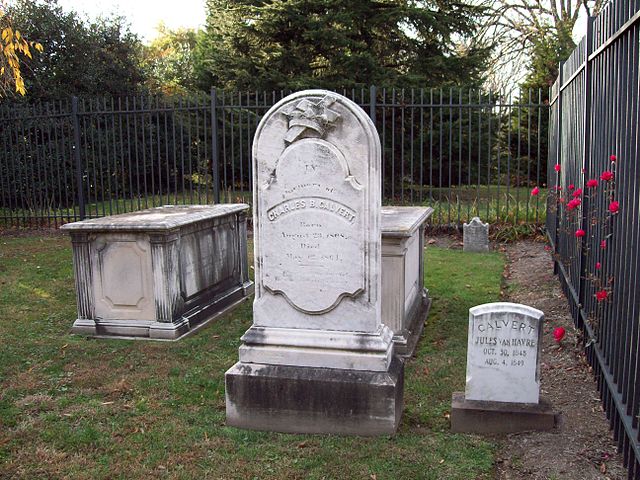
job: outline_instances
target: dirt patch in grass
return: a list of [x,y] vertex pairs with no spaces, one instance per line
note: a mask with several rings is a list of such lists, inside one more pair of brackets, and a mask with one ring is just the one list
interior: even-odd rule
[[[3,382],[3,388],[7,390],[14,389],[24,391],[34,391],[47,385],[47,377],[39,371],[29,369],[25,371],[17,372],[14,376],[10,376],[7,380]],[[2,398],[1,393],[0,398]]]
[[[600,401],[595,382],[583,353],[583,347],[579,344],[569,311],[567,302],[553,273],[553,264],[550,254],[544,250],[544,243],[525,241],[507,246],[508,266],[505,272],[507,288],[507,300],[532,306],[545,312],[543,351],[541,362],[541,395],[550,400],[554,408],[560,415],[560,424],[554,431],[525,433],[507,436],[502,443],[497,460],[497,480],[541,479],[574,480],[608,479],[613,480],[626,478],[626,470],[623,466],[621,456],[617,451]],[[564,327],[567,333],[560,346],[554,341],[552,331],[557,327]]]

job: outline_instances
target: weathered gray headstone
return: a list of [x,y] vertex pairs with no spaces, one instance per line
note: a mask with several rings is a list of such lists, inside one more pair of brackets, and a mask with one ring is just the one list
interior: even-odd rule
[[250,207],[245,204],[164,206],[140,211],[67,224],[60,228],[69,232],[72,240],[78,312],[72,331],[80,334],[106,336],[146,337],[153,339],[176,339],[208,321],[253,292],[253,285],[248,276],[246,233],[246,212]]
[[311,90],[291,95],[272,107],[258,126],[253,146],[255,267],[256,294],[253,311],[253,326],[244,334],[239,352],[240,361],[226,373],[227,424],[234,426],[290,432],[317,432],[367,435],[393,433],[397,427],[402,409],[403,364],[393,353],[393,332],[381,322],[380,143],[374,126],[364,111],[345,97],[327,91]]
[[464,395],[454,394],[451,420],[453,430],[484,433],[496,433],[532,429],[553,428],[553,415],[546,404],[540,404],[539,364],[542,345],[542,326],[544,319],[543,312],[525,305],[510,303],[490,303],[469,309],[466,386]]
[[481,221],[479,217],[475,217],[468,223],[464,223],[463,228],[463,250],[467,252],[487,252],[489,249],[489,242],[488,238],[489,230],[489,224]]

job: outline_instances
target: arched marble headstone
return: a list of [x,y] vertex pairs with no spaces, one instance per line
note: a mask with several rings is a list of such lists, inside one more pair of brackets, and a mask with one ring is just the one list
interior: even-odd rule
[[269,111],[257,130],[254,145],[254,210],[256,273],[259,288],[256,296],[254,325],[329,330],[373,332],[379,328],[380,280],[380,146],[376,131],[369,118],[359,107],[346,98],[325,91],[307,91],[292,95]]
[[[381,321],[381,226],[380,143],[374,125],[363,110],[345,97],[328,91],[310,90],[290,95],[270,109],[258,126],[253,145],[254,225],[256,294],[252,327],[243,336],[239,363],[227,373],[227,420],[232,425],[278,430],[354,433],[387,433],[395,430],[401,409],[401,385],[402,367],[393,355],[392,333]],[[294,376],[308,400],[321,409],[324,401],[335,401],[336,393],[322,379],[343,377],[354,370],[363,373],[351,386],[372,397],[371,405],[332,405],[335,414],[321,421],[314,417],[318,412],[291,416],[293,411],[308,408],[287,403],[287,397],[270,404],[270,388],[289,389]],[[261,383],[261,405],[248,408],[247,384],[255,386]],[[374,391],[381,373],[393,387],[381,396]],[[271,417],[258,421],[255,416],[268,405]],[[271,381],[266,382],[257,372],[269,369]],[[388,413],[375,412],[377,397]],[[358,418],[363,424],[358,428],[349,424]],[[350,421],[347,410],[355,412]],[[274,366],[282,367],[274,374]]]

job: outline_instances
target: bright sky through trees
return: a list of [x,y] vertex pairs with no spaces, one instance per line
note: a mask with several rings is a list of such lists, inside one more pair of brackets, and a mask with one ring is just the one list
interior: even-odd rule
[[144,40],[149,41],[156,36],[156,27],[161,20],[170,28],[186,27],[197,28],[205,23],[205,0],[68,0],[59,0],[59,4],[66,9],[72,9],[93,18],[101,14],[107,15],[114,13],[124,16],[131,24],[131,30],[141,36]]

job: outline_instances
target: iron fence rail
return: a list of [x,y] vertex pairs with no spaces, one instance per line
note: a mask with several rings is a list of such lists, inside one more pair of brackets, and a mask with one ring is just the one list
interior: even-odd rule
[[[551,132],[548,174],[550,187],[547,220],[548,234],[556,255],[556,268],[569,302],[576,326],[583,334],[586,356],[593,369],[606,413],[631,479],[640,479],[640,431],[638,421],[640,406],[640,257],[638,249],[640,242],[640,165],[637,160],[639,152],[640,100],[640,0],[612,0],[598,17],[589,19],[587,34],[568,60],[562,64],[560,76],[552,88],[550,123]],[[570,185],[584,189],[585,194],[579,207],[571,209],[567,206]],[[615,186],[599,178],[602,172],[615,169]],[[614,215],[608,210],[612,201],[619,201],[621,211]],[[597,188],[588,188],[585,183],[589,178],[600,182]],[[576,238],[577,230],[584,230],[584,238]],[[554,164],[560,165],[560,173],[556,174]],[[611,162],[610,155],[616,155],[617,161]]]
[[[118,98],[74,98],[38,105],[5,105],[0,112],[0,226],[56,225],[85,218],[98,217],[165,204],[252,201],[251,145],[257,124],[269,108],[291,92],[229,92],[213,90],[209,93],[180,98],[139,96]],[[455,226],[477,215],[490,222],[543,223],[546,209],[539,199],[529,197],[529,188],[546,182],[548,106],[547,92],[530,90],[509,97],[467,89],[399,89],[374,87],[338,91],[353,100],[369,113],[377,127],[382,145],[384,202],[388,204],[427,204],[437,208],[431,222],[436,226]]]

